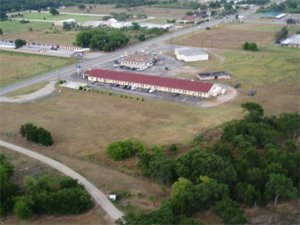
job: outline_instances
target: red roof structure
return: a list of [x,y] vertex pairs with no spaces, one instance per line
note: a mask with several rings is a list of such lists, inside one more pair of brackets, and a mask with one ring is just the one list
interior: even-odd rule
[[126,82],[144,84],[163,87],[170,88],[199,92],[206,93],[212,88],[213,84],[211,83],[202,82],[183,79],[156,76],[152,75],[140,74],[136,73],[124,72],[110,70],[100,69],[91,69],[93,70],[85,71],[85,75],[92,77],[115,80]]

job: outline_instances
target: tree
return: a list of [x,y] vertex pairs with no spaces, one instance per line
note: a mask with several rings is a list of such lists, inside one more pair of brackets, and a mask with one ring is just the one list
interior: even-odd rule
[[175,171],[175,163],[173,160],[167,159],[163,157],[153,157],[149,164],[148,174],[149,174],[151,178],[152,178],[157,182],[161,184],[169,184],[174,181],[177,177],[177,175]]
[[138,40],[141,41],[145,41],[146,39],[145,35],[143,34],[141,34],[138,36]]
[[237,203],[228,198],[226,199],[225,199],[216,203],[216,205],[212,207],[213,212],[222,218],[225,225],[242,224],[246,223],[247,221],[246,217],[244,216],[242,211]]
[[288,31],[287,27],[283,27],[281,30],[275,33],[275,42],[278,43],[279,43],[288,36]]
[[134,22],[132,24],[132,29],[135,30],[140,30],[141,28],[141,27],[138,23]]
[[252,102],[249,102],[241,104],[241,106],[247,113],[247,115],[245,117],[246,120],[253,121],[257,121],[262,118],[264,114],[264,110],[258,103]]
[[15,44],[15,48],[19,48],[25,45],[26,45],[26,41],[22,39],[16,39],[14,43]]
[[180,214],[189,215],[195,211],[197,203],[195,197],[194,192],[193,183],[187,179],[183,178],[179,178],[172,186],[172,207],[174,211],[176,214]]
[[86,6],[83,4],[79,4],[78,7],[81,11],[82,10],[86,9]]
[[50,7],[49,13],[54,16],[57,15],[59,15],[59,12],[56,8],[52,7],[51,9]]
[[176,144],[171,144],[170,149],[171,152],[176,152],[178,149]]
[[50,146],[54,143],[50,132],[41,127],[39,128],[32,124],[33,123],[28,123],[21,126],[20,131],[19,131],[22,137],[27,139],[29,141],[36,142],[34,143],[39,143],[45,146]]
[[8,17],[5,11],[0,10],[0,21],[4,21],[8,19]]
[[275,206],[276,208],[279,197],[290,198],[292,198],[296,196],[297,191],[295,187],[293,187],[293,183],[292,180],[284,175],[280,174],[271,174],[265,188],[266,188],[266,193],[269,198],[273,198],[274,200],[274,208]]
[[1,27],[0,29],[0,35],[4,34],[3,33],[3,31]]
[[17,218],[22,219],[30,219],[32,216],[32,211],[28,203],[24,198],[19,198],[21,199],[18,199],[14,206],[14,212]]
[[114,160],[122,160],[130,157],[134,155],[139,152],[143,152],[145,149],[143,144],[139,142],[135,142],[128,140],[124,141],[119,141],[109,144],[106,149],[106,153]]
[[243,45],[243,49],[246,50],[250,49],[249,48],[249,43],[247,42],[246,41]]
[[208,176],[211,178],[215,179],[219,182],[224,183],[230,183],[236,180],[236,172],[233,167],[231,163],[225,159],[221,158],[220,156],[216,155],[210,151],[203,151],[198,149],[194,149],[196,150],[191,151],[185,155],[180,157],[176,161],[176,171],[178,176],[187,178],[194,182],[201,176]]
[[284,137],[291,139],[296,142],[296,138],[299,136],[300,132],[300,114],[297,112],[294,113],[285,113],[281,114],[278,120],[278,122],[279,128]]

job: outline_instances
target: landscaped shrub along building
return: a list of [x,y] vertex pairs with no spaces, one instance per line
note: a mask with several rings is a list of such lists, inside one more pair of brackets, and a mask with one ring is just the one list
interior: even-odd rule
[[138,88],[147,89],[164,92],[175,93],[186,95],[202,97],[207,98],[219,95],[225,91],[217,84],[181,79],[164,77],[134,73],[114,71],[110,70],[98,69],[93,69],[84,72],[84,78],[90,81],[94,81],[102,83],[112,84],[127,85],[134,86]]

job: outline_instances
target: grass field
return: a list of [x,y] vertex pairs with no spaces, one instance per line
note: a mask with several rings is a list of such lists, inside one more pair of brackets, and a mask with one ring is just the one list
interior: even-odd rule
[[[132,8],[125,9],[127,8],[115,8],[114,5],[96,5],[96,7],[95,8],[93,4],[93,8],[88,12],[95,14],[109,14],[115,12],[120,13],[118,12],[123,12],[130,13],[134,15],[140,14],[143,13],[147,14],[149,16],[162,17],[166,17],[175,18],[183,16],[189,10],[183,9],[163,8],[145,6],[141,6]],[[65,12],[86,13],[86,10],[81,10],[76,6],[71,6],[73,7],[68,7],[61,11]]]
[[0,51],[0,87],[10,84],[16,81],[23,80],[42,73],[50,71],[68,64],[73,63],[74,59],[46,56],[30,54],[4,51]]
[[[3,21],[5,22],[0,22],[0,26],[3,31],[3,35],[1,35],[1,39],[8,40],[14,40],[18,38],[21,38],[29,42],[32,42],[48,44],[58,44],[62,45],[71,46],[75,39],[76,35],[79,31],[65,31],[60,28],[56,28],[51,25],[51,23],[37,22],[33,22],[22,24],[18,21]],[[28,30],[32,27],[32,31]]]
[[76,15],[70,15],[64,14],[56,15],[54,16],[49,13],[27,12],[29,13],[24,13],[24,19],[29,19],[44,20],[44,17],[46,21],[48,20],[53,21],[57,21],[69,19],[74,19],[78,22],[83,22],[93,20],[100,20],[103,18],[100,16],[98,17],[94,16]]
[[260,47],[265,46],[271,43],[274,39],[275,32],[279,31],[283,25],[276,25],[254,24],[226,24],[210,30],[199,31],[173,39],[171,44],[185,45],[197,47],[209,48],[226,49],[242,49],[242,44],[247,41],[248,42],[256,42]]

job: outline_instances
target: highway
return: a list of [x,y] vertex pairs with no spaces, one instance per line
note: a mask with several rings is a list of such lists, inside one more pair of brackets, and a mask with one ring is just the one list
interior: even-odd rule
[[[150,48],[154,45],[160,45],[164,42],[168,40],[182,35],[191,33],[201,29],[205,29],[207,27],[213,27],[225,23],[232,21],[236,16],[232,15],[225,18],[214,20],[190,27],[185,29],[181,29],[146,41],[138,43],[134,45],[119,49],[113,52],[105,54],[95,58],[82,61],[81,65],[84,70],[95,67],[101,67],[101,65],[114,60],[117,58],[125,51],[129,53],[134,51],[139,50]],[[5,87],[0,90],[0,97],[8,93],[43,81],[47,81],[56,80],[68,77],[77,71],[74,64],[62,68],[58,70],[53,71],[33,77],[33,78],[21,81]],[[252,7],[252,8],[239,14],[246,18],[256,12],[257,7]]]
[[48,157],[30,150],[10,143],[0,140],[0,146],[2,146],[13,151],[20,153],[40,161],[50,166],[64,174],[74,179],[78,180],[78,182],[82,184],[98,205],[103,208],[103,209],[114,221],[122,217],[123,213],[114,206],[106,196],[105,194],[92,184],[92,183],[75,171],[59,162]]

